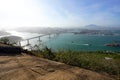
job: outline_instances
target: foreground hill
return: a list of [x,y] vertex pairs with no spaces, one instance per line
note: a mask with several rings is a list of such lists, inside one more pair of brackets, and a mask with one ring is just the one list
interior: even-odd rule
[[81,68],[71,66],[58,62],[56,62],[49,60],[37,57],[24,54],[23,55],[15,56],[0,56],[0,80],[113,80],[115,79],[111,78],[106,74],[103,75],[103,74],[98,73],[88,70]]

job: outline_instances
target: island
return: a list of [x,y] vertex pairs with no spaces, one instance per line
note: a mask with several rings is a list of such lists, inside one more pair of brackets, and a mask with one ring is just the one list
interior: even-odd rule
[[113,43],[108,43],[104,45],[106,46],[116,47],[120,47],[120,43],[118,42],[111,42]]

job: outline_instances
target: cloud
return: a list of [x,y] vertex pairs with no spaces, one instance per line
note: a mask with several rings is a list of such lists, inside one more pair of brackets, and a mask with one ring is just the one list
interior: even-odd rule
[[36,25],[40,25],[37,23],[44,23],[42,22],[46,20],[46,16],[44,14],[44,8],[41,8],[44,6],[39,6],[35,4],[37,3],[32,0],[1,0],[0,3],[0,12],[2,12],[0,15],[0,17],[2,17],[0,20],[1,25],[0,23],[0,25],[9,26],[23,26]]
[[81,1],[75,0],[76,1],[70,0],[52,0],[54,1],[48,0],[0,0],[0,27],[3,26],[9,26],[9,28],[13,28],[17,26],[17,27],[26,26],[60,26],[58,27],[65,26],[81,26],[89,24],[94,24],[105,25],[112,24],[116,24],[120,23],[117,21],[120,20],[116,17],[119,17],[118,13],[120,12],[119,7],[119,5],[109,5],[109,0],[96,2],[97,1],[93,0],[91,2],[88,0],[79,0]]

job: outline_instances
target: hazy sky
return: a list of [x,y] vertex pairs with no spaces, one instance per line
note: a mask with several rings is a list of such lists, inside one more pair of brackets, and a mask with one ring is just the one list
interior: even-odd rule
[[0,25],[1,29],[3,27],[11,28],[23,26],[54,26],[59,27],[78,26],[82,26],[90,24],[105,25],[105,26],[112,25],[120,25],[120,0],[0,0]]

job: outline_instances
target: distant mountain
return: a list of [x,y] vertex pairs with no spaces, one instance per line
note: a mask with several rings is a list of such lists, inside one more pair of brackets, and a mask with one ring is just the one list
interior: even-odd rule
[[87,25],[83,28],[89,29],[93,29],[91,30],[95,29],[96,30],[100,29],[100,30],[105,28],[106,27],[96,25],[94,24],[89,24],[91,25]]
[[98,26],[94,24],[89,24],[91,25],[86,25],[86,27],[98,27]]
[[5,31],[0,31],[0,36],[9,35],[11,34]]

